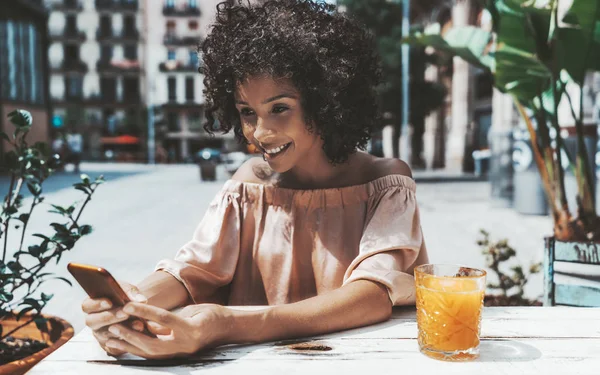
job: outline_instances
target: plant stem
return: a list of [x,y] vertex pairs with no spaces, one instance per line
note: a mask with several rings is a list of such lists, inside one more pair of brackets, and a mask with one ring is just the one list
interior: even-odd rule
[[[561,206],[563,211],[570,215],[568,204],[566,197],[566,193],[564,177],[564,171],[562,165],[562,161],[561,146],[562,142],[558,141],[557,144],[556,160],[558,165],[557,166],[557,177],[559,189],[559,198]],[[554,110],[552,116],[552,122],[555,129],[557,133],[557,139],[561,138],[560,131],[560,126],[558,122],[558,106],[559,96],[557,91],[556,82],[557,78],[556,73],[554,68],[552,71],[552,87],[554,102]],[[553,61],[553,65],[557,63],[556,61]]]
[[35,207],[37,204],[37,202],[36,202],[38,198],[34,196],[32,205],[31,206],[29,213],[29,216],[27,222],[24,223],[22,233],[19,247],[19,251],[22,251],[23,244],[26,231],[27,227],[33,211]]
[[551,186],[548,171],[545,165],[541,150],[540,150],[535,130],[524,108],[520,103],[517,98],[514,98],[515,104],[521,116],[525,122],[530,135],[532,147],[534,152],[534,157],[546,191],[548,200],[554,216],[555,220],[557,220],[559,216],[558,208],[556,204],[555,193]]
[[33,318],[27,322],[17,327],[0,337],[0,340],[2,340],[9,336],[15,332],[28,325],[34,321],[35,319],[35,317]]

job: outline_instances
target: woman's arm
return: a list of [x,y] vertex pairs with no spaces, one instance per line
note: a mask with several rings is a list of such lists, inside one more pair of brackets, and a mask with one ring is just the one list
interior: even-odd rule
[[392,307],[387,288],[380,284],[369,280],[357,280],[333,291],[291,304],[278,305],[271,308],[257,311],[250,311],[232,310],[231,323],[222,344],[230,344],[253,343],[307,336],[311,336],[349,329],[369,325],[387,320],[391,317]]
[[156,271],[137,284],[138,291],[147,298],[147,303],[164,309],[169,310],[189,304],[191,300],[187,290],[182,283],[173,276],[167,272],[161,271]]

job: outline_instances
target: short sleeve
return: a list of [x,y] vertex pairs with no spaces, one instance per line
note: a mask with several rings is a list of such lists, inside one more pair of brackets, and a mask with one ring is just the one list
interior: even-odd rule
[[359,246],[359,253],[345,272],[343,284],[362,279],[376,281],[386,286],[391,300],[394,305],[402,305],[413,304],[415,300],[415,294],[414,277],[412,273],[412,267],[421,253],[426,258],[425,247],[420,222],[419,212],[414,191],[408,188],[400,186],[387,189],[376,196],[372,197],[368,210],[366,223]]
[[176,254],[174,259],[165,259],[159,262],[155,269],[167,272],[183,283],[194,303],[201,303],[203,299],[214,294],[218,289],[229,284],[233,278],[238,260],[240,245],[241,210],[239,194],[224,189],[214,198],[194,233],[193,238],[182,247]]

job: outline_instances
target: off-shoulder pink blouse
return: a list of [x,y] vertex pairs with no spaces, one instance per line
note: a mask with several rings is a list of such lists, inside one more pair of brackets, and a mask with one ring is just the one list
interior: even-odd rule
[[358,279],[372,280],[386,286],[393,305],[413,304],[415,299],[413,268],[428,261],[415,194],[415,183],[411,178],[400,175],[388,175],[364,184],[338,188],[307,190],[288,189],[267,185],[229,180],[213,200],[190,241],[179,250],[173,259],[166,259],[159,262],[156,269],[166,271],[183,283],[195,303],[205,302],[208,297],[218,295],[221,302],[230,305],[272,305],[296,302],[340,287]]

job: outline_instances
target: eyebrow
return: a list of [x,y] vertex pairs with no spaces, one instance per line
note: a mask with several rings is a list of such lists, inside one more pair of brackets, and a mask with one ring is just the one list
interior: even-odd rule
[[[283,98],[297,99],[297,97],[296,96],[292,94],[288,94],[284,93],[285,94],[281,94],[268,99],[262,102],[262,104],[266,104],[273,101]],[[241,104],[248,105],[248,103],[243,101],[237,101],[236,99],[236,104]]]

